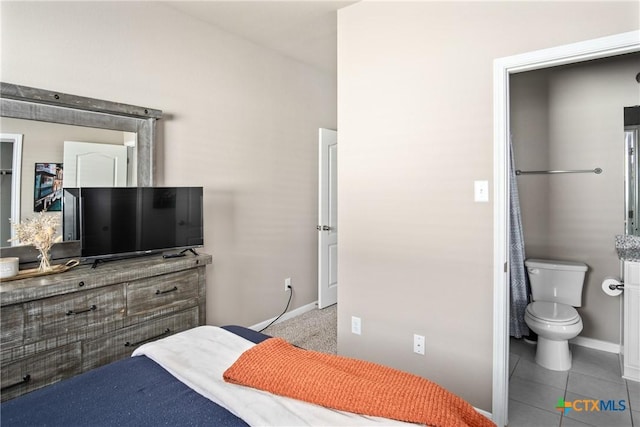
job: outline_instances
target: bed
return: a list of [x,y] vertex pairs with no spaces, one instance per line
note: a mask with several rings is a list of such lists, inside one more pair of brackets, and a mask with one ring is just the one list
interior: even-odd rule
[[[2,426],[214,426],[276,425],[411,425],[406,422],[381,416],[376,410],[388,406],[402,406],[423,414],[427,405],[408,394],[404,386],[394,392],[389,379],[394,370],[378,371],[376,365],[370,374],[385,377],[362,385],[367,362],[299,349],[281,340],[238,326],[202,326],[142,346],[134,351],[133,357],[118,361],[0,404],[0,419]],[[432,425],[466,425],[489,426],[493,424],[461,399],[437,386],[437,392],[428,396],[428,402],[446,402],[445,415],[435,417],[433,422],[423,422],[419,417],[416,422]],[[334,361],[350,363],[355,371],[355,381],[339,395],[330,383],[339,376],[331,365]],[[340,404],[354,399],[357,405],[374,408],[373,414],[363,411],[359,414],[315,400],[315,394]],[[281,390],[264,389],[260,383],[280,384]],[[397,371],[400,376],[416,377]],[[414,401],[420,405],[404,403]],[[319,392],[309,393],[309,388]]]

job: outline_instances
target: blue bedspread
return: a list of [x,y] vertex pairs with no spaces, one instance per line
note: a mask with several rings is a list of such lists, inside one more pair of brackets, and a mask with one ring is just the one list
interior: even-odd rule
[[[167,426],[246,426],[245,422],[225,409],[197,393],[176,379],[151,359],[141,356],[115,362],[0,404],[0,419],[2,427],[23,426]],[[256,343],[266,340],[269,336],[238,326],[227,326],[223,328]]]

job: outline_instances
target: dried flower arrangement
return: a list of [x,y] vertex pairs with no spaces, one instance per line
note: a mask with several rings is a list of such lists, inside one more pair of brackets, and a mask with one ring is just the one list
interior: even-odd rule
[[53,244],[61,240],[61,236],[56,237],[56,229],[59,224],[59,218],[55,215],[47,215],[45,211],[41,211],[37,216],[27,219],[22,223],[15,223],[11,221],[16,233],[14,238],[8,240],[11,241],[15,240],[23,244],[32,244],[40,253],[40,264],[38,270],[44,272],[51,270],[50,259],[50,251]]

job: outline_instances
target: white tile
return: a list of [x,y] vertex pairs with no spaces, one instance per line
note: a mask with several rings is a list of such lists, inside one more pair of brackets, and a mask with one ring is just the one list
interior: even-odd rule
[[[572,345],[573,361],[572,369],[567,372],[550,371],[535,364],[535,346],[511,337],[510,342],[510,378],[509,427],[518,426],[534,426],[538,427],[557,426],[557,419],[560,418],[560,427],[612,426],[631,426],[633,414],[636,427],[640,427],[640,383],[622,380],[618,355]],[[577,399],[628,400],[625,411],[578,412],[573,410],[563,416],[555,409],[559,398],[563,397],[567,388],[565,400],[570,401]]]
[[567,387],[567,391],[589,397],[594,399],[611,400],[627,400],[627,388],[625,383],[621,383],[610,381],[587,375],[575,372],[570,372]]
[[619,357],[617,354],[591,349],[584,347],[573,345],[571,346],[572,354],[572,366],[571,371],[620,383],[625,382],[621,375]]
[[510,353],[509,356],[509,376],[511,376],[519,361],[520,357],[520,356],[514,353]]
[[509,398],[524,404],[536,407],[545,411],[554,412],[557,404],[558,400],[564,396],[565,390],[547,385],[526,380],[513,376],[510,381],[509,390]]
[[564,390],[567,385],[568,372],[564,371],[553,371],[542,367],[534,362],[526,360],[520,360],[517,365],[513,373],[514,376],[531,381],[552,386]]
[[567,417],[562,417],[561,422],[561,427],[602,427],[600,426],[595,426],[578,421]]
[[536,345],[527,343],[522,339],[516,339],[512,337],[510,339],[510,352],[518,355],[522,358],[527,360],[534,361],[535,359]]
[[[580,404],[580,409],[589,408],[589,410],[570,410],[563,415],[563,419],[569,418],[587,424],[595,426],[620,427],[632,427],[631,412],[628,407],[623,411],[599,411],[591,410],[590,405],[586,405]],[[590,400],[594,399],[587,396],[583,396],[575,393],[567,392],[565,399],[566,402],[574,402],[580,400]]]
[[[640,412],[640,382],[628,380],[626,382],[628,390],[629,398],[630,405],[632,410],[635,411]],[[636,425],[640,426],[640,419],[636,420]]]
[[540,426],[550,427],[559,426],[561,417],[559,414],[553,413],[516,401],[510,399],[509,404],[509,408],[508,427],[542,427]]

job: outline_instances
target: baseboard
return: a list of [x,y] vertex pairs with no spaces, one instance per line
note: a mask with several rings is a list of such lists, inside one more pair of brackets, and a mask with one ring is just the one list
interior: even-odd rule
[[[276,324],[300,315],[311,310],[316,309],[318,305],[316,300],[311,303],[300,307],[290,311],[281,316],[274,324]],[[272,318],[264,321],[249,327],[250,329],[258,331],[261,330],[270,324],[276,317]]]
[[624,375],[622,377],[625,379],[638,382],[639,380],[640,382],[640,369],[633,367],[626,366],[625,368],[623,365],[623,371]]
[[488,418],[488,419],[493,420],[493,416],[492,413],[489,412],[476,407],[473,408],[479,413],[483,415]]
[[584,347],[603,351],[611,353],[620,354],[621,350],[621,345],[613,343],[590,338],[582,337],[579,336],[569,341],[572,344]]

